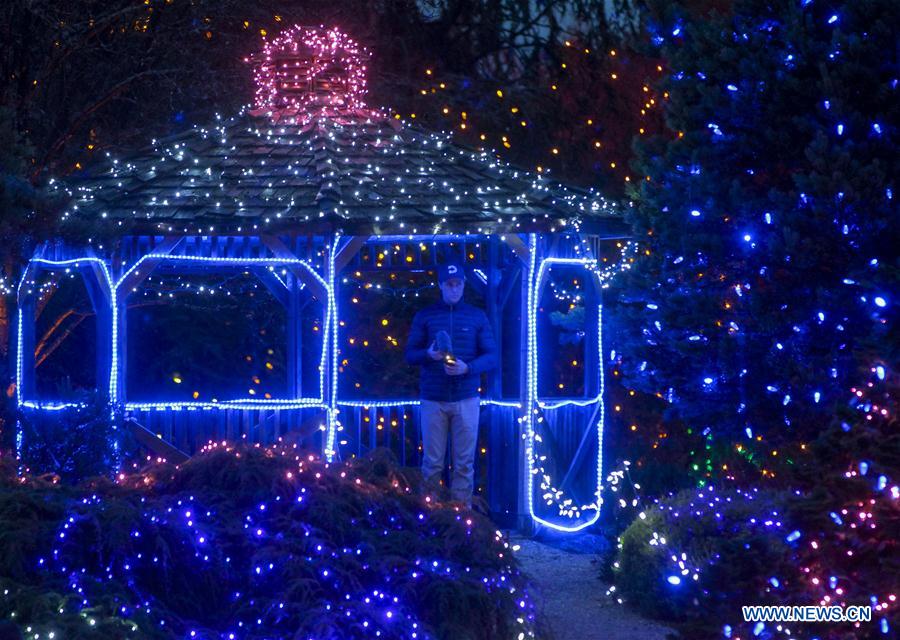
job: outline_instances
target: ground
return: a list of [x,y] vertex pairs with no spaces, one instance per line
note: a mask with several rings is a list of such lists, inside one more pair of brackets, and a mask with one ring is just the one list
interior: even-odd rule
[[513,535],[511,540],[512,544],[521,546],[516,553],[522,568],[535,584],[537,601],[542,603],[547,635],[544,640],[665,640],[671,630],[653,621],[642,618],[606,595],[609,586],[600,579],[600,570],[595,553],[576,552],[527,538]]

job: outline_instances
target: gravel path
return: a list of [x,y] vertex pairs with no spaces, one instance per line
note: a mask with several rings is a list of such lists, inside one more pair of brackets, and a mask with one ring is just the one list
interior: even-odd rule
[[605,595],[608,585],[600,580],[600,570],[594,554],[576,553],[559,549],[531,539],[513,536],[510,543],[521,546],[516,555],[524,571],[535,583],[537,600],[543,604],[543,613],[550,635],[541,640],[665,640],[670,630],[655,622],[644,619]]

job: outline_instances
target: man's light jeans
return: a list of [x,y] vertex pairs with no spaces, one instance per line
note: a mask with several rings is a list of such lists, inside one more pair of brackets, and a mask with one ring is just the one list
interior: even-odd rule
[[448,431],[452,440],[451,447],[452,465],[451,496],[453,500],[471,503],[474,480],[474,460],[479,420],[480,398],[475,397],[453,402],[421,400],[420,415],[423,439],[423,458],[422,471],[427,486],[436,487],[440,482],[444,466],[446,452]]

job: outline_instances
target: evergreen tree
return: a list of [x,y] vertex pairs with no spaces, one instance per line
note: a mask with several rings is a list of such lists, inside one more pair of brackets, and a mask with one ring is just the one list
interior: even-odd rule
[[786,2],[741,0],[728,12],[701,20],[680,18],[676,9],[654,38],[671,68],[662,90],[668,92],[666,115],[671,134],[639,145],[636,168],[643,178],[632,217],[635,234],[649,252],[620,283],[620,351],[626,354],[621,366],[628,382],[645,391],[662,393],[687,429],[707,437],[706,460],[694,459],[701,474],[733,473],[736,450],[767,476],[794,455],[784,443],[802,444],[832,420],[848,389],[875,363],[890,368],[898,296],[896,179],[898,175],[898,58],[896,25],[900,23],[900,5],[890,0],[864,0],[840,5],[809,0]]

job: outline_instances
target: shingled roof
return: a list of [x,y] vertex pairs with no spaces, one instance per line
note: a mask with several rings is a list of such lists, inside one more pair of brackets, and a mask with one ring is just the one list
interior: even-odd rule
[[[540,175],[510,167],[490,153],[470,150],[453,143],[447,135],[431,133],[346,99],[338,90],[346,61],[336,57],[334,45],[314,52],[308,42],[344,38],[339,32],[297,27],[267,49],[263,69],[272,73],[258,84],[267,91],[254,110],[246,107],[238,115],[158,141],[129,158],[98,165],[58,186],[70,192],[73,202],[64,217],[104,218],[155,233],[216,233],[290,230],[307,233],[341,230],[345,234],[401,234],[478,233],[576,229],[617,237],[628,235],[619,211],[595,191],[566,187]],[[359,57],[355,43],[347,39],[338,43]],[[333,56],[325,78],[321,57]]]

